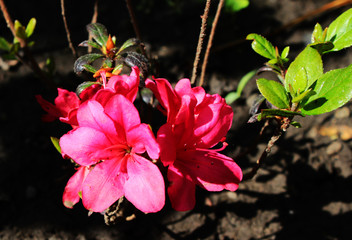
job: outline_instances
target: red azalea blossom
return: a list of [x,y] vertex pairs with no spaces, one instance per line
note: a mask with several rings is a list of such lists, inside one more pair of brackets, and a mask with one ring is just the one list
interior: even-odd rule
[[70,180],[66,186],[63,199],[65,206],[72,207],[79,199],[79,192],[81,192],[83,205],[88,209],[94,212],[102,212],[124,195],[136,208],[146,213],[160,211],[164,205],[165,197],[164,180],[157,166],[141,155],[145,152],[153,159],[159,159],[159,147],[149,126],[145,124],[141,124],[138,112],[132,103],[124,95],[114,94],[108,101],[101,103],[95,100],[89,100],[80,106],[77,113],[78,127],[61,137],[60,142],[63,156],[67,156],[71,158],[82,167]]
[[167,122],[158,130],[157,139],[161,149],[160,158],[164,165],[169,167],[167,175],[170,182],[168,190],[172,206],[176,210],[182,211],[191,210],[195,204],[195,185],[198,185],[209,191],[220,191],[224,189],[235,191],[242,178],[242,172],[239,166],[230,158],[219,153],[226,145],[221,149],[209,149],[221,142],[230,128],[232,123],[233,113],[231,107],[226,104],[225,100],[216,94],[212,95],[206,94],[203,88],[199,87],[191,88],[189,79],[183,79],[179,81],[173,90],[169,82],[165,79],[155,79],[155,82],[147,79],[146,86],[151,89],[165,110],[167,117]]

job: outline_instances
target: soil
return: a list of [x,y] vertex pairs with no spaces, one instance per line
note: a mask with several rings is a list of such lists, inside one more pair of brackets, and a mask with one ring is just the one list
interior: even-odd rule
[[[352,165],[352,141],[351,102],[333,112],[314,117],[296,118],[304,126],[298,129],[290,128],[278,142],[253,179],[242,182],[236,192],[211,193],[198,189],[196,209],[186,212],[176,212],[167,204],[160,213],[146,215],[139,213],[135,219],[107,227],[101,214],[88,215],[88,211],[79,203],[72,209],[65,208],[61,201],[63,189],[73,170],[71,163],[62,159],[50,142],[49,136],[59,137],[68,130],[60,122],[43,123],[40,117],[44,113],[34,98],[37,93],[52,101],[57,93],[49,90],[25,67],[19,64],[11,66],[1,62],[0,81],[0,239],[51,239],[99,240],[126,239],[237,239],[241,240],[268,239],[352,239]],[[205,87],[209,93],[218,93],[223,96],[236,89],[239,79],[250,70],[261,67],[265,60],[251,51],[249,42],[242,41],[246,35],[253,32],[263,34],[282,50],[285,45],[291,45],[291,60],[304,47],[316,22],[326,26],[348,7],[331,10],[309,18],[301,24],[278,31],[280,27],[294,19],[325,4],[329,0],[252,0],[249,7],[236,14],[224,11],[218,26],[208,66]],[[190,77],[203,9],[204,1],[175,1],[141,1],[136,9],[141,34],[149,52],[158,57],[159,76],[175,81],[183,77]],[[42,63],[51,55],[55,60],[56,66],[55,82],[57,86],[72,89],[83,80],[72,72],[74,60],[68,46],[60,14],[60,6],[44,0],[28,1],[7,1],[9,12],[24,23],[31,17],[36,17],[38,22],[33,51],[37,60]],[[228,135],[226,154],[234,158],[246,174],[255,163],[273,132],[273,128],[268,127],[260,140],[255,142],[263,123],[248,124],[250,106],[258,93],[253,78],[246,87],[241,98],[231,105],[235,111],[233,125]],[[103,23],[121,42],[134,35],[124,1],[105,1],[99,3],[99,22]],[[93,10],[93,1],[66,2],[68,24],[71,29],[72,41],[76,45],[87,38],[85,25],[90,22]],[[325,70],[344,67],[352,63],[352,51],[349,49],[323,57]],[[3,19],[0,26],[1,35],[11,39]],[[216,7],[214,2],[209,15],[214,16]]]

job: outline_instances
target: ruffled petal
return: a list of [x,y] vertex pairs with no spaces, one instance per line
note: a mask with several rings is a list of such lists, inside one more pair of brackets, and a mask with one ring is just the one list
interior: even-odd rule
[[160,151],[159,146],[148,124],[141,124],[137,126],[128,131],[126,138],[127,138],[127,144],[133,148],[133,152],[141,154],[147,151],[148,155],[153,159],[158,159],[159,157],[159,153]]
[[225,137],[232,124],[233,115],[233,111],[231,107],[225,104],[218,103],[216,104],[211,104],[201,109],[197,112],[197,118],[195,122],[194,134],[198,140],[197,147],[202,148],[210,148],[214,146],[224,137]]
[[190,175],[193,181],[197,182],[202,187],[209,191],[220,191],[226,189],[231,191],[235,191],[238,187],[238,185],[242,179],[242,170],[232,159],[213,150],[201,150],[191,150],[184,152],[179,152],[177,156],[177,160],[174,165],[182,172],[186,173]]
[[152,212],[156,212],[162,209],[164,205],[165,201],[165,190],[164,181],[162,176],[157,166],[150,161],[144,158],[134,154],[130,158],[127,163],[128,180],[126,181],[124,190],[126,199],[130,201],[134,206],[143,212],[148,213]]
[[169,166],[167,176],[170,183],[168,189],[168,193],[172,207],[178,211],[187,211],[193,209],[195,205],[195,185],[192,181],[190,177],[181,172],[176,168],[173,165]]
[[87,176],[84,182],[82,193],[82,201],[85,208],[94,212],[102,212],[110,206],[116,201],[124,195],[124,186],[125,182],[128,177],[125,173],[120,171],[121,165],[124,160],[120,158],[120,161],[111,160],[105,161],[96,165]]
[[90,128],[86,127],[80,127],[73,130],[62,136],[59,143],[62,151],[63,156],[67,156],[73,159],[74,161],[83,166],[89,166],[96,163],[100,160],[104,160],[112,157],[110,152],[106,149],[112,145],[110,141],[105,134],[95,129]]
[[89,171],[87,167],[79,167],[77,171],[69,180],[66,186],[63,194],[63,198],[62,198],[64,206],[68,208],[73,208],[73,207],[80,199],[79,192],[83,191],[82,190],[82,185]]

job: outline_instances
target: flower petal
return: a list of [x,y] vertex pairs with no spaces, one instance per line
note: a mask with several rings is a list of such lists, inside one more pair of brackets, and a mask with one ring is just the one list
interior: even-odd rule
[[121,165],[124,160],[120,158],[120,161],[111,160],[105,161],[96,165],[87,176],[84,182],[82,193],[82,200],[84,207],[94,212],[102,212],[110,206],[116,201],[123,196],[124,192],[123,187],[127,178],[126,174],[120,171],[121,169]]
[[93,128],[99,131],[107,134],[107,136],[112,136],[116,135],[116,131],[115,124],[111,118],[107,115],[105,114],[103,106],[98,102],[94,100],[89,100],[81,105],[78,111],[77,115],[77,119],[80,127],[86,127]]
[[143,212],[148,213],[152,212],[156,212],[162,209],[165,203],[165,187],[163,178],[157,166],[150,161],[146,159],[135,154],[133,154],[130,158],[127,163],[128,180],[126,181],[124,189],[126,199],[130,201],[134,206]]
[[224,137],[225,137],[232,124],[233,115],[233,111],[231,107],[225,104],[218,103],[216,104],[211,104],[198,110],[197,113],[197,118],[195,122],[194,133],[198,140],[197,147],[202,148],[210,148],[214,146]]
[[193,209],[195,205],[195,185],[192,181],[190,177],[181,172],[172,165],[169,166],[167,176],[170,183],[168,190],[168,194],[173,208],[178,211],[187,211]]
[[160,159],[164,165],[165,166],[167,166],[173,163],[176,159],[176,144],[174,135],[172,131],[172,127],[171,124],[167,123],[160,127],[157,133],[157,142],[159,143],[160,149]]
[[62,201],[63,199],[63,204],[68,208],[73,208],[73,207],[80,199],[79,192],[82,191],[82,185],[85,178],[89,172],[88,168],[86,167],[79,167],[79,168],[75,174],[70,178],[66,186],[64,191]]
[[59,143],[62,151],[63,156],[67,155],[71,158],[77,163],[84,166],[89,166],[96,163],[100,160],[104,160],[110,157],[111,153],[106,149],[112,145],[110,141],[105,134],[95,129],[90,128],[86,127],[80,127],[73,130],[62,136]]
[[230,158],[226,156],[216,152],[215,150],[198,150],[191,150],[184,152],[179,152],[177,156],[177,160],[174,164],[182,173],[186,173],[190,175],[194,181],[204,188],[209,191],[220,191],[226,189],[231,191],[235,191],[238,187],[238,185],[242,179],[242,171],[238,165]]
[[126,138],[127,138],[127,144],[133,148],[133,152],[141,154],[147,151],[148,155],[153,159],[158,159],[159,157],[159,153],[160,151],[159,146],[155,139],[154,135],[149,126],[149,125],[145,124],[141,124],[137,126],[128,131]]
[[140,124],[140,119],[139,114],[133,103],[128,100],[127,98],[122,95],[118,94],[115,95],[111,97],[111,98],[106,104],[104,108],[105,109],[105,113],[110,116],[113,120],[127,132],[130,129]]

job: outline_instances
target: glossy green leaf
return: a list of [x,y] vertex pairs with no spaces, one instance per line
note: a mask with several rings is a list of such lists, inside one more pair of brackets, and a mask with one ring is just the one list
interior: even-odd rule
[[257,85],[259,90],[264,97],[272,104],[277,107],[281,109],[284,109],[289,108],[289,99],[287,94],[282,84],[278,82],[273,80],[269,80],[262,78],[261,78],[257,80]]
[[94,73],[98,70],[92,66],[88,64],[84,64],[83,67],[84,67],[86,71],[93,73]]
[[140,40],[139,40],[136,38],[132,38],[130,39],[129,39],[123,43],[123,44],[118,51],[118,53],[119,53],[124,50],[130,47],[134,46],[138,46],[140,44]]
[[319,44],[319,42],[308,45],[315,49],[320,53],[318,54],[323,54],[328,52],[330,50],[334,48],[334,44],[332,42],[329,41],[325,42],[320,42]]
[[242,77],[237,87],[237,90],[234,92],[229,93],[225,98],[227,104],[231,104],[237,100],[238,99],[239,99],[244,88],[250,79],[256,74],[256,70],[253,70],[249,72]]
[[352,45],[352,8],[348,10],[347,10],[331,23],[327,30],[327,35],[325,40],[330,41],[334,44],[334,48],[326,52],[337,51],[338,51],[344,48],[349,47]]
[[252,33],[253,34],[249,34],[246,39],[249,40],[253,40],[252,45],[251,45],[254,51],[258,53],[260,55],[266,58],[271,59],[276,59],[276,52],[274,47],[267,39],[260,35]]
[[311,84],[323,74],[323,66],[321,56],[317,50],[309,46],[307,46],[296,58],[290,65],[288,68],[285,79],[285,87],[286,91],[290,91],[290,84],[294,93],[301,93],[305,91]]
[[332,111],[342,106],[348,102],[352,97],[352,65],[345,68],[333,70],[326,73],[317,80],[313,85],[313,89],[316,93],[316,94],[308,98],[306,102],[301,104],[303,105],[301,110],[303,114],[311,115],[315,115],[324,113]]
[[35,18],[31,18],[28,24],[27,25],[25,30],[27,38],[28,38],[33,34],[36,24],[36,20]]
[[312,89],[308,89],[308,90],[300,94],[292,99],[293,104],[294,103],[298,103],[302,101],[303,99],[311,96],[315,94],[316,94]]
[[3,50],[10,52],[11,48],[11,44],[5,39],[6,38],[0,37],[0,49]]
[[91,81],[87,81],[85,82],[84,82],[78,85],[76,89],[76,91],[75,91],[77,96],[80,96],[83,91],[89,87],[90,87],[96,84],[100,84],[99,83]]
[[95,53],[91,53],[93,54],[87,54],[80,57],[75,61],[74,66],[74,71],[75,73],[79,73],[86,69],[85,65],[88,65],[98,59],[104,57],[104,55]]
[[108,39],[108,32],[105,26],[99,23],[93,23],[88,25],[87,26],[87,30],[89,33],[97,43],[101,46],[105,46]]
[[101,49],[101,46],[95,42],[93,41],[86,40],[82,42],[77,46],[84,47],[88,47],[90,46],[97,49]]

